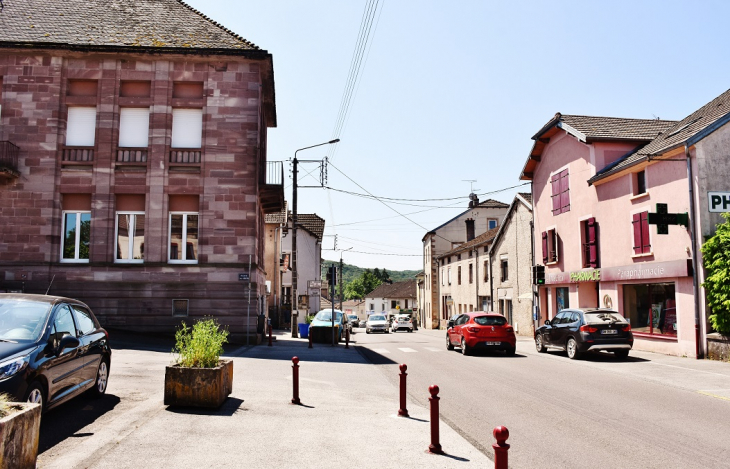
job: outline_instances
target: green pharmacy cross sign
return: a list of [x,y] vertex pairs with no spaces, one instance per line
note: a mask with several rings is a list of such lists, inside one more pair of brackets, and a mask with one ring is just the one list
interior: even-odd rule
[[667,213],[668,209],[667,204],[657,203],[656,206],[656,213],[648,213],[648,224],[652,224],[657,225],[657,233],[659,234],[668,235],[668,225],[682,225],[688,228],[689,224],[689,218],[688,213]]

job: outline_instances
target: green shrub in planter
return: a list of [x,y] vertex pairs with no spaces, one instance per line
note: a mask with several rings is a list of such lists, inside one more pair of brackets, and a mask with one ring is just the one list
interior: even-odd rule
[[305,318],[305,323],[307,324],[311,324],[314,319],[315,316],[313,315],[306,315]]
[[226,329],[221,330],[218,323],[214,318],[197,321],[190,329],[183,321],[181,328],[175,334],[176,343],[173,353],[177,355],[176,363],[182,367],[201,368],[212,368],[218,366],[223,349],[223,344],[227,343],[229,333]]

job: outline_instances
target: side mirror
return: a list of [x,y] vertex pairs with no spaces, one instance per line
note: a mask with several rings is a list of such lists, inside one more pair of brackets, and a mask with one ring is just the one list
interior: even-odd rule
[[544,323],[545,325],[549,325],[551,324],[550,321],[551,320],[546,319]]
[[447,324],[448,329],[449,328],[452,328],[454,326],[454,322],[453,320],[449,320]]
[[70,348],[76,348],[81,344],[77,338],[70,335],[65,335],[60,341],[57,350],[57,354],[60,355],[65,349]]

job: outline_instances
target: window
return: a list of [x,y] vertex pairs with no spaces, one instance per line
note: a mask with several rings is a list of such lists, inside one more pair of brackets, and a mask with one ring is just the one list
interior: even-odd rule
[[444,286],[445,284],[445,271],[442,267],[441,272],[441,285]]
[[60,344],[60,341],[64,336],[69,335],[73,337],[77,337],[76,329],[71,310],[67,304],[62,304],[58,309],[56,314],[50,339],[53,345],[53,348],[57,348]]
[[484,282],[488,282],[489,278],[489,272],[488,261],[484,261],[483,265],[484,267]]
[[646,188],[646,184],[645,171],[643,170],[636,173],[635,179],[636,185],[635,183],[635,188],[634,195],[639,195],[644,194],[647,192]]
[[543,263],[546,264],[558,262],[559,258],[558,239],[559,239],[555,229],[552,229],[542,233],[542,245]]
[[556,297],[556,310],[559,312],[564,309],[569,308],[569,291],[568,287],[555,287]]
[[646,254],[651,253],[651,249],[648,220],[648,211],[633,214],[632,218],[633,232],[633,247],[635,255]]
[[634,333],[671,336],[677,337],[677,319],[675,293],[675,283],[660,283],[658,284],[629,284],[623,285],[623,313],[629,322]]
[[84,335],[88,334],[92,332],[96,329],[96,326],[90,312],[82,307],[77,305],[71,306],[76,314],[76,322],[78,326],[78,331],[80,335]]
[[508,280],[508,259],[502,259],[501,262],[501,281],[503,282]]
[[466,229],[466,239],[467,241],[471,241],[475,236],[475,223],[473,219],[467,219],[466,221],[465,219]]
[[119,147],[129,147],[144,148],[148,147],[149,131],[149,108],[121,108],[120,112],[119,137]]
[[451,268],[448,268],[448,285],[451,285],[452,281],[451,276]]
[[93,147],[95,143],[96,119],[96,107],[68,107],[68,117],[66,133],[66,140],[65,144],[68,146]]
[[63,240],[61,257],[63,262],[89,262],[89,257],[90,235],[91,213],[88,211],[63,211]]
[[172,126],[172,135],[171,148],[201,148],[202,144],[202,109],[172,109],[172,115],[173,119]]
[[141,263],[144,259],[144,240],[145,218],[144,212],[117,212],[116,226],[115,249],[116,255],[115,262],[121,263],[125,262],[134,263]]
[[374,304],[370,303],[372,304],[369,304],[369,309],[370,311],[374,311]]
[[490,229],[490,230],[498,227],[498,221],[499,220],[490,218],[489,220],[488,218],[488,229]]
[[395,300],[391,300],[391,309],[396,309],[397,305],[397,301]]
[[168,258],[170,263],[197,263],[198,241],[198,213],[176,213],[172,212],[170,215],[169,225],[170,223],[169,233],[170,245]]
[[594,217],[581,222],[582,267],[586,268],[590,267],[594,268],[598,267],[598,228]]
[[561,213],[568,212],[570,209],[569,184],[569,179],[568,168],[551,177],[551,182],[552,211],[553,215],[557,215]]
[[458,266],[457,269],[457,284],[460,285],[461,285],[461,266]]
[[470,263],[468,267],[469,275],[469,284],[472,284],[473,282],[473,264]]
[[188,316],[189,310],[189,300],[185,299],[172,299],[172,316]]

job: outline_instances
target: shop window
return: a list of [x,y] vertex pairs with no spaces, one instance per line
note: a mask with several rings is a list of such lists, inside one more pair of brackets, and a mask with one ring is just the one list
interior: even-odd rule
[[120,112],[119,137],[119,147],[130,148],[128,147],[144,148],[148,147],[149,131],[149,108],[122,108]]
[[172,135],[171,148],[187,148],[194,149],[201,148],[202,144],[202,109],[172,109]]
[[542,233],[542,245],[543,263],[546,265],[552,263],[558,262],[559,258],[558,240],[559,238],[555,229],[552,229]]
[[677,333],[677,318],[675,292],[675,283],[659,283],[657,284],[629,284],[623,285],[623,314],[630,323],[634,333],[656,335],[660,335],[676,337]]
[[648,211],[644,211],[644,212],[633,214],[632,218],[633,232],[633,247],[635,255],[651,253],[651,249],[649,229],[648,218]]
[[65,144],[68,146],[87,147],[93,147],[95,143],[96,119],[96,107],[68,107],[68,114],[66,136],[66,140]]
[[568,287],[555,287],[556,299],[556,311],[559,312],[564,309],[569,308],[569,291]]
[[594,268],[598,267],[598,227],[594,217],[593,217],[581,222],[581,236],[582,258],[582,266],[585,268]]
[[569,182],[569,176],[568,169],[566,169],[554,175],[550,179],[551,185],[552,211],[553,215],[557,215],[561,213],[568,212],[570,209]]

